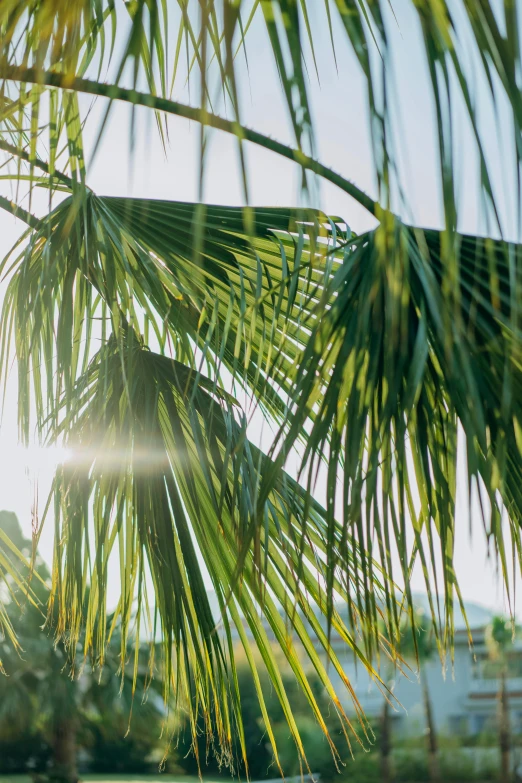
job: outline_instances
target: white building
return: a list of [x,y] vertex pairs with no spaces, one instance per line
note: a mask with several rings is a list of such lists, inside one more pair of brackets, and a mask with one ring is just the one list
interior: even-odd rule
[[[485,632],[493,617],[493,613],[478,604],[466,603],[466,614],[473,640],[473,649],[470,649],[465,622],[459,608],[455,605],[455,643],[453,668],[449,659],[445,673],[438,655],[422,667],[428,685],[437,732],[463,736],[496,730],[496,718],[500,685],[498,670],[491,662],[485,642]],[[421,687],[415,671],[415,663],[410,661],[411,669],[406,675],[394,672],[390,684],[397,701],[392,715],[395,733],[421,735],[425,729],[425,721]],[[345,644],[332,633],[331,644],[353,687],[367,718],[376,718],[381,714],[383,703],[382,693],[361,664],[357,665]],[[509,654],[508,665],[509,678],[507,684],[511,717],[511,730],[513,734],[522,734],[522,639],[516,640]],[[347,713],[353,712],[353,703],[344,685],[332,666],[325,662],[329,675]],[[414,594],[414,600],[418,607],[428,611],[426,595]],[[214,594],[210,592],[209,596],[215,617],[219,617],[219,608]],[[322,647],[317,650],[325,657]]]
[[[485,630],[493,615],[487,610],[473,603],[466,605],[466,613],[474,641],[473,650],[469,648],[468,636],[462,615],[456,611],[455,624],[455,647],[453,672],[449,661],[445,675],[440,659],[436,656],[423,667],[432,702],[434,718],[438,732],[463,735],[475,734],[494,729],[500,683],[498,677],[498,667],[491,663],[485,644]],[[398,702],[393,716],[395,731],[406,734],[421,734],[425,727],[421,687],[415,672],[411,671],[405,676],[397,672],[392,675],[391,686]],[[352,683],[360,703],[368,717],[376,717],[382,712],[383,696],[361,665],[355,666],[354,661],[333,641],[337,652]],[[517,640],[509,654],[508,663],[509,678],[507,683],[511,716],[511,728],[513,733],[522,733],[522,640]],[[346,694],[345,705],[347,711],[351,709],[350,697]],[[339,695],[344,692],[341,682],[337,681]],[[330,668],[332,680],[337,676]],[[418,601],[422,605],[423,597],[418,595]]]

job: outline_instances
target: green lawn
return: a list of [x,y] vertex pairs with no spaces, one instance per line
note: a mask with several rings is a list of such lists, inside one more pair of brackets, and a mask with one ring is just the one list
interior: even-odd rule
[[[199,783],[199,778],[190,776],[162,774],[150,775],[102,775],[104,774],[94,775],[87,774],[81,776],[81,780],[87,783],[91,781],[94,783],[121,783],[125,782],[134,783]],[[0,783],[32,783],[32,779],[26,775],[0,775]],[[204,778],[204,783],[218,783],[223,783],[224,778],[220,778],[219,782],[215,779],[211,778]]]

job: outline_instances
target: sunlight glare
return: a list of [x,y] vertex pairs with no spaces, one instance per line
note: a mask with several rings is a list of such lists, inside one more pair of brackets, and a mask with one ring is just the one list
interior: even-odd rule
[[44,446],[37,444],[31,444],[27,447],[18,444],[14,449],[14,459],[16,466],[23,469],[29,473],[37,476],[41,474],[54,474],[58,466],[71,459],[71,450],[61,445]]

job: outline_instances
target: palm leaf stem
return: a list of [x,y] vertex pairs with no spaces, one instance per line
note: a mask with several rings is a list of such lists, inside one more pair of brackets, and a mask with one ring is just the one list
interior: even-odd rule
[[378,211],[378,204],[354,184],[318,161],[300,151],[253,130],[208,111],[150,94],[88,79],[72,77],[71,75],[10,65],[0,65],[0,80],[14,81],[36,84],[118,100],[137,106],[142,106],[197,122],[233,135],[242,140],[249,141],[297,163],[303,168],[319,176],[335,185],[352,197],[375,217]]
[[20,219],[33,229],[39,228],[40,224],[40,219],[14,202],[0,195],[0,207],[16,217]]

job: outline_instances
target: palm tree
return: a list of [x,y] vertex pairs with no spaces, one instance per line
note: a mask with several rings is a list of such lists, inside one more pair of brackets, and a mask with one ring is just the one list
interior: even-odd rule
[[392,759],[391,755],[392,747],[392,734],[391,730],[390,705],[389,699],[385,698],[383,704],[379,722],[380,734],[379,742],[380,754],[380,766],[382,783],[391,783],[392,779]]
[[[0,642],[1,659],[5,675],[0,681],[0,723],[2,736],[14,736],[18,733],[25,734],[32,725],[36,715],[45,728],[51,750],[51,766],[48,779],[61,783],[74,783],[78,780],[77,761],[77,734],[81,723],[85,724],[88,714],[94,710],[114,722],[121,713],[130,726],[131,706],[136,699],[137,705],[133,711],[135,731],[150,734],[147,728],[151,723],[159,729],[162,715],[152,698],[141,704],[147,677],[142,654],[139,669],[134,676],[129,672],[122,678],[117,676],[120,666],[118,635],[119,631],[115,629],[112,642],[107,648],[105,669],[101,678],[92,667],[86,666],[82,673],[71,671],[68,665],[68,652],[62,640],[56,644],[50,630],[42,628],[45,618],[42,608],[47,594],[46,583],[50,577],[45,563],[36,555],[35,569],[30,579],[31,593],[24,599],[11,580],[6,582],[10,595],[4,606],[21,649],[14,649],[12,645]],[[30,555],[32,543],[23,536],[16,517],[12,512],[1,511],[0,516],[0,532],[9,535],[10,541],[22,555]],[[9,563],[13,558],[13,551],[0,538],[0,554]],[[156,678],[155,691],[162,680]]]
[[508,652],[513,645],[514,629],[512,622],[501,616],[494,616],[486,631],[486,641],[490,656],[499,674],[500,684],[498,698],[498,734],[501,760],[500,779],[504,781],[512,780],[511,751],[511,739],[508,692],[507,688],[508,668]]
[[[329,640],[333,629],[378,680],[370,662],[380,642],[379,617],[383,606],[389,639],[400,636],[396,581],[404,581],[406,603],[411,609],[410,576],[414,558],[421,561],[430,591],[429,566],[439,552],[446,605],[444,643],[453,644],[453,597],[458,588],[454,567],[457,440],[464,444],[469,492],[478,484],[490,503],[483,504],[486,528],[507,574],[500,509],[508,514],[514,549],[520,551],[522,392],[520,323],[521,253],[518,244],[458,234],[458,175],[453,164],[457,111],[470,123],[477,160],[477,191],[491,235],[504,236],[496,173],[518,171],[522,153],[517,4],[505,3],[498,13],[489,0],[425,2],[404,1],[395,20],[390,0],[199,0],[114,2],[110,0],[4,0],[0,7],[0,143],[15,198],[1,198],[0,205],[26,225],[2,269],[10,277],[3,306],[0,362],[4,378],[16,358],[21,438],[35,430],[48,442],[62,440],[76,456],[58,470],[52,493],[56,531],[50,605],[57,614],[56,632],[74,655],[83,637],[83,653],[103,662],[107,627],[107,568],[119,559],[121,596],[117,611],[123,649],[129,636],[135,598],[139,628],[148,622],[151,589],[171,687],[190,714],[194,734],[201,719],[217,753],[230,762],[234,734],[245,757],[233,640],[234,627],[248,656],[252,637],[275,687],[300,756],[305,754],[271,644],[280,648],[327,737],[329,732],[297,651],[296,638],[328,691],[348,739],[356,734],[314,645],[317,641],[353,695]],[[108,111],[115,100],[155,115],[160,139],[168,150],[168,116],[188,119],[200,126],[200,195],[203,185],[211,129],[237,139],[246,207],[238,208],[108,196],[92,192],[82,136],[93,120],[78,98],[96,96]],[[405,12],[427,67],[427,89],[433,102],[444,229],[422,230],[403,221],[411,202],[399,176],[397,85],[394,80],[394,30]],[[336,57],[341,48],[349,50],[368,102],[375,183],[373,197],[319,160],[307,79],[324,54]],[[252,145],[294,162],[301,172],[303,204],[316,200],[315,182],[323,179],[350,196],[379,225],[356,236],[343,220],[310,208],[255,208],[250,205],[245,149]],[[294,138],[289,145],[242,125],[241,52],[255,26],[265,29]],[[504,167],[491,164],[473,86],[480,76],[494,108],[508,105],[512,159],[506,144]],[[250,410],[258,410],[277,432],[267,454],[248,439]],[[197,78],[197,104],[173,101],[172,84]],[[48,189],[48,208],[33,214],[35,187]],[[327,490],[324,508],[311,494],[322,469]],[[259,684],[257,690],[270,742],[277,748]],[[331,46],[316,45],[321,18],[331,36]],[[214,616],[206,593],[208,581],[216,592],[220,617]],[[284,471],[289,457],[298,454],[297,481]],[[217,80],[226,107],[217,114],[213,87]],[[521,197],[515,186],[513,199],[518,217]],[[255,659],[249,656],[252,676],[259,683]],[[391,553],[398,546],[399,574]]]
[[403,631],[403,642],[401,649],[404,655],[416,659],[418,666],[418,673],[421,686],[426,725],[426,734],[430,780],[434,783],[440,783],[441,779],[438,750],[437,734],[433,718],[433,712],[427,679],[423,669],[428,662],[432,661],[437,654],[437,647],[436,632],[430,618],[426,616],[424,610],[417,609],[414,613],[412,622],[405,623]]

